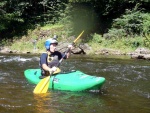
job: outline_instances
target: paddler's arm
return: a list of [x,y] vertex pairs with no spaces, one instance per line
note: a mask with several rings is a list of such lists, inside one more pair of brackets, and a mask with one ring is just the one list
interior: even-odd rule
[[51,74],[51,72],[55,72],[57,69],[55,66],[51,68],[46,65],[47,64],[42,64],[42,68],[46,71],[49,71]]
[[72,48],[73,50],[73,45],[68,45],[69,50],[66,56],[66,58],[70,58],[69,57],[71,53]]

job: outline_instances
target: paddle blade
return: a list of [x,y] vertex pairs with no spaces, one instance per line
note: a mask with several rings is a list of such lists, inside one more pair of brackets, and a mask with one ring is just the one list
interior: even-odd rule
[[33,93],[37,94],[42,93],[46,93],[48,89],[50,81],[50,76],[49,76],[45,78],[40,81],[35,88],[33,92]]

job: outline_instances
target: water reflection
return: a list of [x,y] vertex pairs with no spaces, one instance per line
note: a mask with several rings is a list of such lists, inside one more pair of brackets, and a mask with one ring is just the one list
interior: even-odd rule
[[35,108],[37,113],[48,113],[48,112],[52,113],[56,113],[56,110],[55,110],[51,108],[50,107],[51,98],[50,97],[50,93],[45,93],[47,94],[34,94],[34,98],[35,102],[34,101],[35,105]]

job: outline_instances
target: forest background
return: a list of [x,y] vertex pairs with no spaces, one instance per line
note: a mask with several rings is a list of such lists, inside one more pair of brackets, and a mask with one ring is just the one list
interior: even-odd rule
[[137,47],[145,47],[150,49],[150,0],[1,0],[0,3],[0,47],[7,47],[14,50],[21,51],[29,51],[33,50],[33,44],[36,39],[36,45],[39,51],[45,51],[43,44],[46,39],[55,35],[58,35],[58,41],[70,41],[71,43],[72,36],[77,37],[83,30],[85,31],[79,43],[87,43],[92,49],[91,53],[95,51],[100,48],[105,48],[118,49],[124,52],[134,51]]

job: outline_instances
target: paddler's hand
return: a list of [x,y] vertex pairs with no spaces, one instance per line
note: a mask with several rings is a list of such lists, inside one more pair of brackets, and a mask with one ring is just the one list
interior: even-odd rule
[[57,69],[57,67],[53,66],[55,67],[52,67],[49,71],[51,75],[53,71],[54,73]]
[[54,72],[57,70],[57,66],[56,68],[55,66],[50,69]]
[[71,51],[73,49],[73,45],[68,45],[68,47]]

